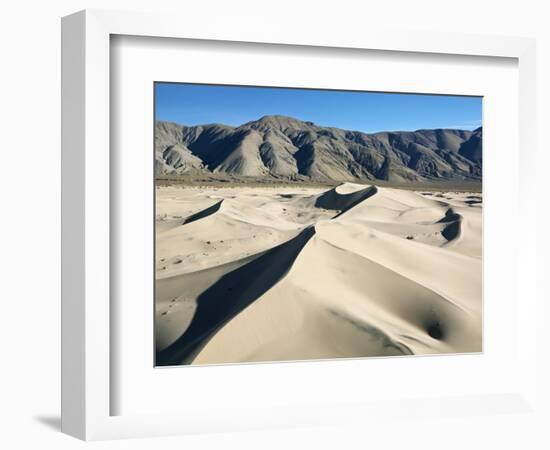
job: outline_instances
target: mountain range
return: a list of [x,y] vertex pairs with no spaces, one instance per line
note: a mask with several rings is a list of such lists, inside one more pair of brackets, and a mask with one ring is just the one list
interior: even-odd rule
[[157,176],[168,175],[194,176],[208,173],[225,174],[235,177],[267,177],[292,180],[329,180],[342,181],[365,180],[383,180],[391,182],[430,181],[480,181],[482,176],[482,127],[472,131],[452,129],[431,129],[412,131],[367,133],[317,125],[311,122],[278,115],[269,115],[236,127],[219,124],[187,126],[169,122],[157,121],[155,129],[155,169]]

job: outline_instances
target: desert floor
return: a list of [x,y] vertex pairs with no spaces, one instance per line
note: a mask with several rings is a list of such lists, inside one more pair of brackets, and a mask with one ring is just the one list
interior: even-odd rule
[[299,187],[205,187],[159,186],[156,190],[156,335],[157,365],[202,364],[473,352],[482,351],[482,195],[477,193],[411,191],[346,183],[335,188]]

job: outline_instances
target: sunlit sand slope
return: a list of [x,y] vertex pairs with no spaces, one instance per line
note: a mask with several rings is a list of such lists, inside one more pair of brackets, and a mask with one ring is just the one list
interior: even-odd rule
[[156,267],[156,333],[157,365],[224,363],[469,352],[479,352],[482,348],[481,224],[482,214],[482,194],[417,192],[346,183],[333,189],[248,187],[230,188],[193,188],[167,187],[157,188]]

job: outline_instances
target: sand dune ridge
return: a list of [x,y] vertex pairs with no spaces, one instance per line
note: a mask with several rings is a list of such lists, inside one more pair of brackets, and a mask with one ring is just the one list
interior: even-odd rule
[[[291,187],[285,188],[189,188],[165,187],[157,189],[157,277],[156,297],[157,365],[200,364],[280,360],[468,352],[481,351],[481,196],[464,193],[422,193],[348,183],[332,189]],[[180,226],[169,225],[181,215]]]

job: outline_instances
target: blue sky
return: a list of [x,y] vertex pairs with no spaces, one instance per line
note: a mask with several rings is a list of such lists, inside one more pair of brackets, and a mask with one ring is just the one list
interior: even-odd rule
[[171,121],[185,125],[194,125],[212,123],[219,123],[235,126],[257,119],[265,115],[284,115],[326,126],[330,126],[365,132],[411,130],[441,128],[474,129],[481,125],[482,113],[482,98],[476,97],[361,92],[274,88],[226,86],[171,83],[155,83],[156,120]]

